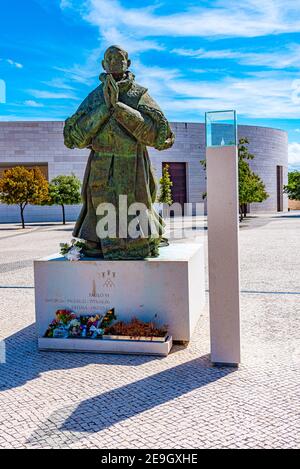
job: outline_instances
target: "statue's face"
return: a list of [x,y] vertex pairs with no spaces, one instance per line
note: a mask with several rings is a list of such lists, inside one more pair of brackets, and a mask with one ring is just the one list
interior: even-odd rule
[[106,72],[115,75],[122,75],[126,72],[130,65],[130,62],[126,57],[121,51],[112,51],[107,53],[103,62],[103,66]]

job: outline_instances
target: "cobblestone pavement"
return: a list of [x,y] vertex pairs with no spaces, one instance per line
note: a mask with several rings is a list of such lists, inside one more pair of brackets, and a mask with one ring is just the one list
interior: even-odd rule
[[[299,374],[300,352],[300,251],[299,247],[300,213],[289,216],[259,217],[248,220],[241,228],[242,322],[243,364],[239,370],[212,368],[209,361],[209,337],[207,308],[203,313],[192,341],[187,348],[175,346],[168,358],[38,352],[35,334],[32,259],[55,252],[60,241],[69,240],[72,226],[31,226],[24,232],[7,225],[0,225],[0,338],[4,339],[0,346],[0,399],[0,448],[7,448],[230,448],[300,448],[300,383]],[[205,240],[205,231],[201,228],[194,232]]]

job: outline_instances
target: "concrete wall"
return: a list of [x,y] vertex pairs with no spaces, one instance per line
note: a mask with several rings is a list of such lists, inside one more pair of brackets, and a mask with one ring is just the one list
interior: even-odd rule
[[[0,164],[19,164],[48,163],[49,180],[60,174],[69,174],[73,173],[82,179],[89,152],[88,150],[70,150],[65,147],[63,141],[63,122],[0,122]],[[186,123],[179,122],[171,124],[176,136],[176,142],[172,149],[161,152],[149,148],[150,156],[158,178],[161,178],[162,162],[185,162],[187,166],[187,181],[188,201],[193,202],[202,202],[202,195],[206,190],[205,173],[199,161],[205,159],[205,125],[197,123]],[[250,141],[250,151],[256,155],[256,159],[250,163],[253,168],[263,179],[266,184],[266,188],[271,196],[265,203],[251,205],[251,211],[277,211],[276,166],[281,164],[284,168],[284,184],[287,180],[288,141],[286,132],[274,129],[248,126],[239,126],[239,137],[248,137]],[[26,209],[26,221],[46,221],[61,220],[60,207],[30,207]],[[20,221],[17,208],[0,205],[0,222],[11,222]],[[79,207],[67,207],[67,216],[69,220],[77,218]],[[284,209],[287,210],[287,197],[284,196]]]
[[64,122],[0,122],[0,163],[39,163],[48,162],[49,180],[60,174],[71,174],[73,171],[78,177],[82,178],[87,159],[89,152],[88,150],[69,150],[64,146],[63,137],[63,130]]
[[160,179],[162,172],[162,162],[185,162],[187,166],[187,200],[192,203],[202,202],[202,195],[206,190],[206,184],[205,173],[199,160],[205,160],[205,125],[194,123],[172,123],[172,128],[176,136],[175,144],[171,149],[160,152],[151,148],[149,150],[150,157],[153,165],[156,171],[157,178]]
[[[287,185],[288,175],[288,134],[281,130],[269,128],[252,126],[238,126],[238,134],[239,138],[243,137],[247,137],[250,142],[249,150],[255,155],[255,159],[249,162],[251,167],[263,180],[266,186],[266,189],[270,196],[266,201],[260,204],[251,204],[251,212],[268,211],[277,211],[277,166],[283,166],[283,183]],[[288,208],[288,198],[285,194],[283,197],[283,208],[286,212]]]
[[[51,121],[53,122],[0,122],[0,164],[7,164],[11,163],[15,164],[48,163],[48,170],[49,180],[58,175],[63,174],[71,174],[72,172],[82,180],[89,152],[88,150],[69,150],[64,146],[63,137],[63,122]],[[38,207],[28,206],[25,211],[25,219],[27,222],[48,221],[57,221],[61,220],[61,207]],[[4,205],[0,204],[0,222],[19,222],[19,211],[18,207]],[[71,206],[66,208],[66,219],[72,221],[77,218],[80,207],[76,206]]]
[[[258,204],[251,204],[251,212],[277,211],[277,178],[276,169],[277,165],[283,166],[284,180],[284,184],[287,184],[288,164],[288,136],[285,131],[269,128],[253,126],[238,126],[238,138],[247,137],[250,143],[249,148],[250,152],[255,155],[255,159],[249,161],[251,168],[260,175],[266,185],[266,189],[270,196],[265,202]],[[150,149],[150,155],[158,177],[161,177],[161,172],[162,162],[172,162],[181,161],[187,163],[187,172],[188,200],[191,202],[201,202],[203,192],[206,192],[206,185],[205,172],[199,162],[205,159],[205,125],[196,123],[173,123],[172,127],[176,135],[175,145],[168,151],[160,152]],[[286,195],[284,195],[284,212],[288,207],[288,200]]]

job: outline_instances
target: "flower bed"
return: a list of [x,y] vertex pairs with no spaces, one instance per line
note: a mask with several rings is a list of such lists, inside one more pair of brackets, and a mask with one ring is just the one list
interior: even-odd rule
[[167,335],[167,326],[160,327],[155,321],[144,322],[134,317],[130,322],[119,321],[106,328],[103,337],[104,340],[129,340],[154,341],[165,342]]
[[94,339],[101,339],[104,333],[104,329],[110,325],[116,318],[114,309],[109,310],[103,315],[98,314],[94,315],[84,315],[76,316],[76,314],[68,310],[59,310],[56,312],[56,316],[49,326],[44,336],[46,338],[59,338]]
[[120,340],[165,342],[167,338],[167,326],[159,326],[156,321],[144,322],[139,319],[135,318],[128,322],[120,321],[116,321],[115,309],[110,309],[103,315],[98,314],[94,315],[83,315],[77,316],[74,312],[67,310],[57,310],[55,318],[50,324],[43,338],[64,339],[77,339]]

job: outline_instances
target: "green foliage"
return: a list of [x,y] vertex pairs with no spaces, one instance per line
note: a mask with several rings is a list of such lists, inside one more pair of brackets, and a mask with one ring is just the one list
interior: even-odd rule
[[[200,164],[202,165],[204,171],[206,171],[207,166],[206,161],[207,160],[200,160]],[[206,200],[207,196],[207,192],[203,192],[202,195],[202,199],[205,200]]]
[[49,190],[50,204],[57,205],[70,205],[77,204],[81,202],[80,190],[81,184],[80,180],[73,174],[71,175],[60,175],[56,177],[50,182],[49,186]]
[[73,247],[79,248],[77,249],[81,250],[86,247],[86,243],[81,241],[76,241],[74,238],[73,240],[72,238],[71,243],[60,243],[60,252],[62,255],[66,255]]
[[62,207],[63,217],[63,224],[65,224],[65,205],[80,204],[81,200],[80,190],[81,184],[80,180],[73,174],[71,175],[60,175],[56,177],[50,182],[49,187],[49,196],[48,205],[59,205]]
[[255,202],[258,203],[262,202],[268,198],[269,196],[265,190],[265,186],[261,178],[251,170],[249,164],[246,160],[254,160],[254,155],[250,154],[248,148],[249,141],[245,138],[241,138],[239,142],[239,149],[238,153],[239,163],[239,200],[240,206]]
[[169,170],[169,165],[165,165],[163,168],[162,178],[160,180],[160,193],[158,198],[158,202],[167,204],[171,206],[173,202],[172,197],[172,193],[171,189],[173,185],[173,183],[171,180]]
[[300,171],[293,171],[288,174],[288,185],[284,186],[284,192],[289,195],[288,196],[290,200],[300,200]]
[[249,142],[250,141],[246,138],[240,138],[239,140],[238,153],[239,161],[247,159],[248,160],[252,160],[256,157],[254,155],[250,153],[248,148]]
[[15,204],[19,205],[22,223],[22,227],[25,228],[24,215],[24,210],[28,204],[36,205],[40,205],[46,202],[49,196],[48,192],[49,190],[48,182],[39,168],[28,169],[22,166],[18,166],[5,171],[3,176],[0,180],[0,202],[10,205]]

